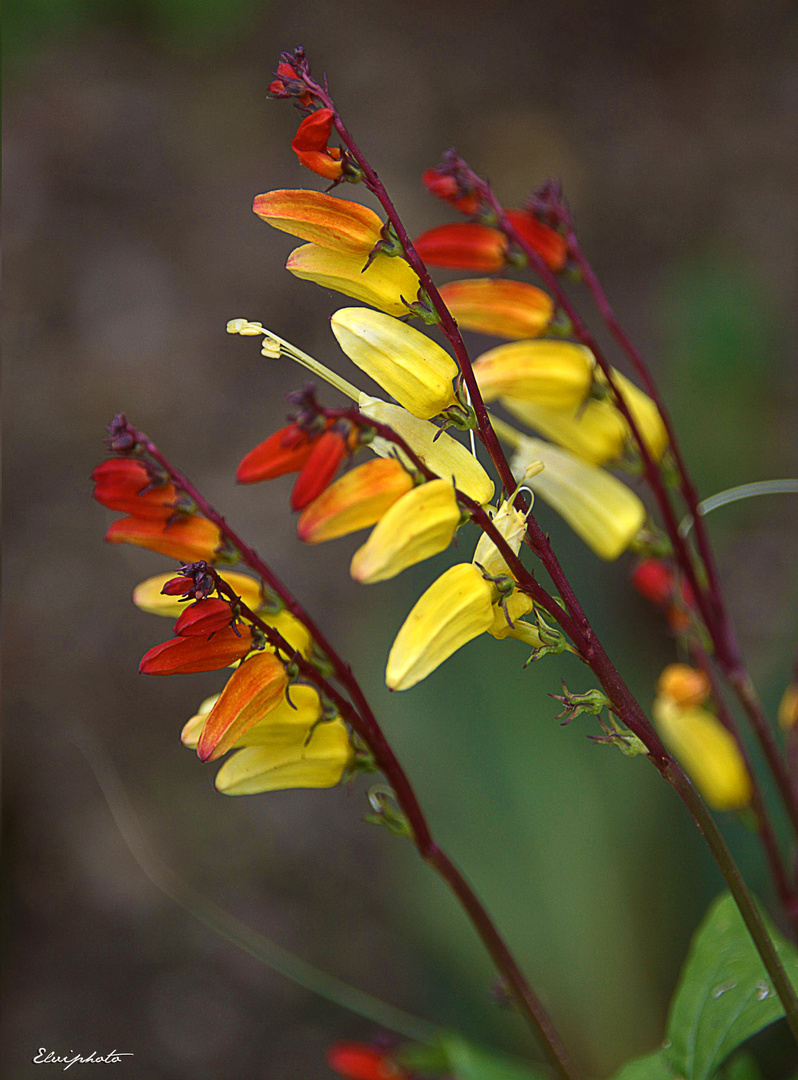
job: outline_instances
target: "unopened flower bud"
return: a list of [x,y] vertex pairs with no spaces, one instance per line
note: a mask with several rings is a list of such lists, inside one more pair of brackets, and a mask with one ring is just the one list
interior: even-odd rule
[[119,519],[111,524],[106,533],[105,540],[110,543],[128,543],[157,552],[182,562],[213,561],[222,542],[222,536],[218,527],[207,519],[199,515],[181,516],[172,521],[167,521],[129,517]]
[[477,567],[469,563],[462,563],[451,567],[426,590],[414,606],[398,633],[390,652],[386,672],[386,683],[391,690],[406,690],[426,677],[464,644],[488,630],[494,624],[493,589]]
[[668,605],[674,595],[674,574],[672,569],[664,560],[656,558],[649,558],[641,561],[634,569],[631,576],[631,582],[636,591],[646,599],[660,607]]
[[532,401],[550,408],[574,409],[583,401],[589,392],[593,376],[593,356],[585,347],[569,342],[537,339],[513,342],[495,347],[478,357],[473,366],[484,400],[488,402],[503,396]]
[[392,578],[408,567],[435,555],[448,547],[461,520],[460,511],[451,481],[441,479],[422,484],[409,491],[396,502],[379,521],[366,542],[354,555],[350,568],[352,577],[360,583],[369,584]]
[[411,475],[396,459],[371,459],[346,473],[319,495],[302,513],[297,524],[298,535],[305,543],[318,543],[345,535],[376,524],[397,500],[414,486]]
[[290,499],[292,510],[301,510],[318,497],[334,477],[348,451],[346,435],[334,428],[323,433],[313,442],[311,452],[301,470],[293,487]]
[[681,707],[696,706],[703,704],[709,695],[711,687],[709,679],[705,672],[682,663],[675,663],[667,666],[660,675],[657,685],[658,693],[674,702]]
[[164,521],[173,515],[177,492],[172,483],[154,483],[146,468],[141,462],[131,459],[115,458],[103,462],[93,470],[91,477],[95,484],[93,496],[102,506],[141,518]]
[[238,467],[236,476],[238,483],[253,483],[275,478],[290,472],[297,471],[305,464],[312,450],[312,443],[309,434],[295,424],[289,424],[275,432],[244,456]]
[[232,624],[233,616],[230,603],[224,600],[210,598],[197,601],[191,605],[185,606],[174,628],[174,633],[179,636],[192,637],[206,637]]
[[464,329],[511,339],[523,339],[534,338],[545,331],[551,320],[554,308],[551,298],[539,288],[520,282],[497,278],[473,278],[448,283],[439,287],[440,295],[460,327]]
[[[192,587],[192,578],[185,576],[176,577],[170,573],[164,573],[149,578],[141,582],[134,590],[132,599],[134,604],[143,611],[171,618],[178,618],[186,608],[186,604],[179,601],[178,597],[186,595]],[[247,575],[226,570],[224,579],[250,609],[256,612],[263,602],[262,586],[257,580]],[[174,591],[165,592],[166,586],[175,582]]]
[[357,254],[365,260],[371,250],[380,240],[382,225],[380,218],[369,208],[357,203],[312,190],[275,190],[256,196],[252,211],[275,228],[328,249]]
[[366,270],[364,255],[331,250],[315,244],[306,244],[294,250],[287,261],[286,268],[297,277],[343,293],[392,315],[402,315],[408,313],[404,300],[409,303],[415,300],[420,284],[415,273],[403,258],[393,258],[381,253],[377,254]]
[[342,150],[327,145],[332,129],[334,115],[331,109],[323,108],[310,114],[301,122],[291,145],[301,164],[320,176],[332,180],[339,180],[343,173]]
[[567,256],[567,245],[564,235],[539,221],[534,215],[527,211],[519,209],[509,209],[506,216],[519,234],[522,240],[538,253],[555,273],[563,269]]
[[501,397],[501,405],[531,429],[575,454],[579,458],[598,466],[621,457],[626,447],[629,434],[627,425],[617,408],[606,398],[601,400],[589,399],[569,410],[550,408],[531,401],[523,401],[509,397]]
[[503,233],[491,227],[475,223],[451,223],[428,229],[414,240],[414,246],[421,259],[428,265],[467,270],[494,272],[502,269],[506,264],[507,243]]
[[242,658],[252,647],[252,637],[248,627],[242,627],[238,633],[230,627],[216,632],[210,639],[193,637],[175,637],[150,649],[141,660],[138,671],[142,674],[159,675],[186,674],[204,671],[219,670]]
[[338,310],[331,318],[331,326],[340,346],[349,358],[379,384],[413,415],[423,419],[431,419],[456,401],[451,381],[459,374],[457,364],[443,348],[422,332],[385,313],[366,308],[351,307]]

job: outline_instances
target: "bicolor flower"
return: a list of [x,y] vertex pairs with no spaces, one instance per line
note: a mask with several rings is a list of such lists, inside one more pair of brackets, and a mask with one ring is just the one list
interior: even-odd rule
[[349,471],[328,487],[302,512],[297,524],[298,537],[305,542],[314,544],[342,536],[376,524],[397,501],[414,486],[410,473],[395,458],[377,458],[364,463]]
[[553,507],[596,554],[607,560],[614,560],[627,548],[645,522],[646,512],[643,503],[630,489],[612,475],[573,456],[566,451],[537,439],[523,438],[513,458],[512,465],[516,476],[520,476],[530,461],[539,460],[545,465],[544,470],[526,481],[534,492]]
[[425,591],[409,613],[391,648],[386,669],[386,683],[391,690],[407,690],[426,677],[463,645],[491,628],[494,621],[494,588],[483,576],[479,568],[470,563],[460,563],[448,569]]
[[[357,405],[364,416],[389,426],[403,439],[429,469],[440,477],[453,480],[456,488],[486,506],[494,496],[494,485],[486,471],[464,445],[428,421],[419,419],[400,406],[361,394]],[[413,465],[394,444],[378,437],[369,444],[371,450],[383,457],[396,455],[412,470]]]
[[246,659],[231,676],[213,707],[208,714],[197,744],[197,753],[202,761],[214,760],[227,752],[239,738],[257,723],[262,720],[283,701],[288,679],[283,663],[273,653],[259,652]]
[[[164,595],[162,591],[167,582],[174,580],[174,572],[155,575],[141,582],[135,589],[132,596],[133,602],[140,610],[170,618],[178,618],[186,609],[186,603],[180,601],[180,595]],[[263,602],[263,595],[260,582],[245,574],[225,571],[224,579],[250,609],[257,612]],[[186,589],[190,583],[186,578]]]
[[164,521],[174,515],[177,492],[173,484],[155,482],[143,464],[137,460],[124,458],[115,458],[104,461],[93,470],[91,477],[95,484],[93,496],[100,504],[108,508],[141,518]]
[[139,667],[140,674],[160,675],[185,674],[222,669],[243,658],[253,647],[251,631],[246,625],[235,630],[231,627],[217,631],[210,638],[186,637],[175,637],[150,649],[142,658]]
[[331,318],[331,327],[343,351],[357,366],[377,382],[405,408],[420,419],[431,419],[456,401],[451,381],[459,374],[457,364],[443,348],[425,334],[389,315],[367,308],[350,307],[338,310]]
[[332,110],[324,108],[311,113],[301,122],[291,145],[301,164],[320,176],[330,180],[339,180],[343,173],[342,150],[327,145],[332,131],[334,115]]
[[440,479],[417,485],[396,501],[377,524],[366,542],[353,556],[350,569],[352,577],[360,583],[369,584],[392,578],[408,567],[435,555],[448,547],[461,520],[461,514],[451,481]]
[[589,392],[593,379],[593,358],[591,352],[583,346],[569,342],[537,339],[512,342],[498,346],[480,355],[472,365],[485,402],[504,396],[535,402],[550,408],[573,409],[583,402]]
[[222,543],[222,534],[215,524],[198,514],[180,516],[173,520],[167,521],[137,517],[124,517],[113,522],[106,532],[105,541],[111,543],[128,543],[156,552],[185,563],[204,560],[211,563],[217,556],[217,551]]
[[683,707],[668,697],[660,696],[654,700],[652,714],[658,731],[666,747],[675,756],[711,807],[719,811],[744,809],[751,802],[752,784],[743,757],[732,735],[711,712],[698,706]]
[[328,249],[360,255],[364,260],[381,238],[382,220],[369,208],[357,203],[312,190],[275,190],[256,196],[253,203],[253,211],[274,228]]
[[[278,704],[251,727],[237,737],[233,747],[257,746],[269,741],[271,729],[277,725],[287,723],[303,726],[307,732],[322,718],[322,704],[318,692],[314,687],[299,683],[289,687]],[[203,728],[208,715],[221,695],[215,694],[204,700],[198,708],[197,713],[186,722],[181,733],[181,743],[191,749],[196,749]]]
[[392,315],[405,315],[408,309],[404,301],[414,302],[421,284],[415,273],[403,258],[378,253],[368,267],[364,269],[365,260],[364,255],[332,250],[312,243],[294,249],[286,264],[286,268],[297,277],[337,291]]
[[473,278],[448,283],[438,287],[441,296],[460,328],[510,339],[534,338],[545,331],[551,320],[554,309],[553,301],[546,293],[532,285],[500,278]]

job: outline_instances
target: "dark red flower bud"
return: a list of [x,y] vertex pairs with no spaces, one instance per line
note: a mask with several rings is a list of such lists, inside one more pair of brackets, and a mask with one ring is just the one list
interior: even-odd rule
[[633,587],[646,599],[659,606],[664,606],[670,603],[673,594],[674,582],[674,576],[672,568],[663,560],[655,558],[649,558],[640,562],[632,572],[631,579]]
[[194,592],[194,580],[192,576],[181,576],[173,578],[166,582],[161,590],[161,594],[172,596],[182,596]]
[[281,98],[290,97],[296,97],[304,105],[309,105],[312,99],[310,93],[305,86],[293,65],[286,61],[280,61],[277,68],[276,77],[270,84],[268,90],[273,96]]
[[224,600],[214,598],[199,600],[186,608],[180,616],[174,628],[175,635],[189,637],[206,637],[232,624],[233,616],[230,603]]
[[354,1042],[339,1042],[330,1046],[327,1051],[327,1062],[331,1069],[347,1080],[404,1080],[407,1074],[396,1065],[385,1050],[366,1044]]
[[295,424],[291,424],[275,432],[246,455],[239,464],[237,472],[237,480],[241,483],[252,483],[274,478],[301,469],[311,453],[312,445],[309,435]]
[[561,233],[542,223],[530,212],[518,209],[511,209],[506,212],[508,218],[523,240],[541,256],[552,271],[559,272],[565,264],[567,256],[567,243],[565,238]]
[[251,630],[243,625],[237,634],[230,626],[215,633],[210,639],[194,637],[175,637],[150,649],[142,658],[139,667],[139,673],[157,675],[184,674],[222,669],[244,656],[252,647]]
[[115,458],[101,463],[92,471],[91,478],[95,484],[93,497],[103,506],[142,518],[161,520],[166,520],[175,513],[176,489],[171,483],[161,484],[154,482],[143,464],[133,459]]
[[462,186],[455,176],[441,172],[435,168],[429,168],[422,173],[422,181],[429,192],[439,198],[453,206],[464,214],[469,215],[476,213],[480,205],[480,199],[476,192],[463,190]]
[[310,455],[301,470],[292,490],[290,502],[293,510],[301,510],[311,503],[331,482],[348,451],[347,435],[336,429],[330,429],[322,434],[314,441]]

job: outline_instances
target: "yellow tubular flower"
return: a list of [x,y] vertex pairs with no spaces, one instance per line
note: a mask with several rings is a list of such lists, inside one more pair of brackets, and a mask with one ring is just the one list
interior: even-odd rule
[[349,307],[335,312],[331,318],[331,327],[343,351],[362,370],[377,382],[406,409],[420,419],[431,419],[456,401],[451,381],[459,374],[457,364],[441,346],[420,331],[384,313],[365,308]]
[[[445,479],[454,478],[455,487],[484,506],[493,498],[494,486],[489,476],[477,460],[464,445],[428,421],[420,420],[401,407],[364,394],[358,399],[358,407],[364,416],[389,426],[401,436],[430,470]],[[394,444],[377,437],[370,445],[371,449],[381,457],[396,455],[397,451]],[[398,455],[412,470],[413,464],[399,451]]]
[[531,401],[550,408],[574,409],[583,402],[589,392],[593,377],[593,356],[585,347],[570,342],[547,340],[524,340],[498,346],[484,353],[472,365],[485,402],[504,396]]
[[469,563],[461,563],[450,568],[429,587],[416,603],[398,633],[390,652],[386,672],[386,683],[391,690],[407,690],[426,677],[464,644],[488,630],[493,625],[493,587],[485,580],[477,567]]
[[391,507],[378,523],[363,546],[355,554],[351,563],[351,575],[358,582],[368,584],[392,578],[408,567],[433,556],[448,548],[461,517],[452,482],[441,479],[422,484],[409,491]]
[[[492,518],[492,523],[516,555],[520,549],[526,529],[526,515],[516,510],[511,497],[504,502]],[[490,536],[483,531],[477,544],[472,561],[481,566],[488,575],[497,576],[510,573],[509,567]]]
[[645,521],[646,511],[640,499],[618,479],[606,472],[582,461],[565,451],[537,439],[525,437],[514,455],[512,465],[515,475],[519,475],[530,460],[541,460],[545,467],[541,473],[526,480],[534,492],[553,507],[582,539],[603,559],[614,560],[626,549]]
[[369,461],[349,471],[323,491],[300,515],[297,525],[297,532],[302,541],[313,544],[336,538],[376,524],[390,508],[413,487],[412,477],[398,460],[391,458],[378,458]]
[[339,782],[352,757],[352,751],[346,726],[339,718],[332,721],[319,723],[312,731],[304,724],[282,724],[269,726],[268,736],[264,730],[263,743],[237,751],[227,760],[217,774],[215,783],[218,790],[226,795],[244,795],[291,788],[317,788],[332,787]]
[[365,258],[380,239],[382,223],[379,217],[370,209],[357,203],[315,191],[314,190],[275,190],[256,196],[252,210],[266,222],[277,229],[332,250],[357,254]]
[[196,749],[202,729],[209,713],[220,697],[220,694],[215,694],[203,700],[197,709],[197,713],[186,722],[181,732],[181,743],[189,749]]
[[392,315],[402,315],[408,313],[403,298],[410,304],[415,301],[420,284],[416,274],[401,257],[393,258],[381,253],[376,256],[367,270],[363,270],[366,260],[366,255],[336,251],[311,243],[294,249],[286,264],[286,268],[297,277],[343,293]]
[[[658,409],[653,400],[620,372],[613,368],[612,372],[614,381],[629,410],[654,461],[659,461],[668,443],[668,437]],[[597,384],[607,386],[606,379],[598,369],[595,374]],[[631,436],[627,429],[627,438]]]
[[493,608],[493,623],[488,629],[488,633],[495,638],[500,640],[508,637],[517,637],[536,648],[543,644],[538,631],[534,625],[522,621],[523,616],[532,612],[534,606],[531,597],[517,589],[506,599],[504,606],[500,603],[494,603]]
[[737,744],[730,733],[710,711],[697,706],[681,707],[670,698],[658,697],[654,703],[652,713],[658,730],[666,746],[675,756],[711,807],[719,811],[742,809],[749,805],[752,793],[751,780]]
[[552,299],[539,288],[520,282],[494,278],[476,278],[447,283],[439,287],[440,295],[461,328],[510,339],[522,339],[533,338],[544,332],[551,320],[554,308]]
[[[188,605],[175,596],[162,595],[161,591],[166,582],[178,576],[175,572],[158,574],[143,581],[134,589],[132,598],[135,605],[143,611],[175,619],[179,617]],[[237,572],[223,571],[222,576],[248,607],[255,611],[263,604],[263,597],[260,582],[249,576]],[[190,579],[186,578],[187,588],[190,584]]]
[[547,408],[536,403],[502,396],[501,404],[514,416],[530,428],[573,453],[580,458],[598,466],[623,456],[629,432],[625,421],[615,406],[608,400],[588,400],[576,408],[567,410]]
[[270,652],[260,652],[251,656],[240,665],[228,681],[217,701],[208,714],[197,744],[197,752],[202,761],[214,760],[227,752],[244,733],[279,705],[289,682],[283,664]]

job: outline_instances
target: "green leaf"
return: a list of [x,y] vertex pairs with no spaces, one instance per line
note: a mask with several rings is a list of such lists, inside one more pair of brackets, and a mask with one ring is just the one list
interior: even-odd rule
[[549,1080],[549,1071],[543,1066],[538,1067],[476,1046],[456,1035],[443,1037],[441,1044],[447,1057],[449,1069],[458,1080]]
[[[666,1053],[668,1063],[675,1074],[689,1080],[708,1080],[735,1048],[747,1039],[783,1016],[783,1009],[731,895],[726,892],[713,904],[694,937],[670,1010],[667,1037],[671,1041]],[[798,953],[766,922],[788,976],[798,987]]]
[[626,1063],[612,1080],[674,1080],[674,1074],[665,1058],[665,1051],[661,1049],[650,1054]]

